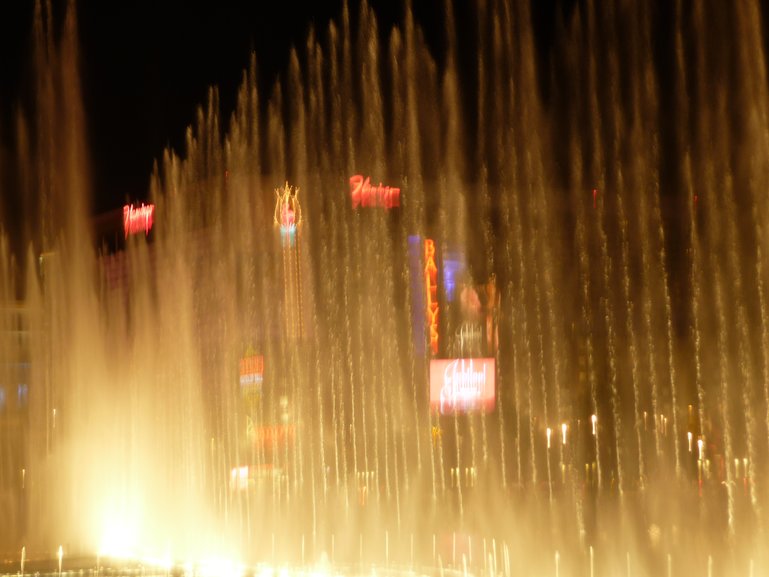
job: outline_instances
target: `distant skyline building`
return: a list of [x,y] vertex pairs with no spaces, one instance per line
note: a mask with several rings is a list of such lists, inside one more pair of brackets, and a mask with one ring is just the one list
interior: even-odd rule
[[283,303],[283,312],[287,337],[293,340],[300,339],[304,337],[302,291],[301,258],[301,247],[300,230],[302,222],[302,216],[301,205],[298,198],[299,188],[291,186],[286,182],[284,186],[275,190],[277,196],[274,217],[275,223],[279,228],[281,237],[282,251],[284,296]]

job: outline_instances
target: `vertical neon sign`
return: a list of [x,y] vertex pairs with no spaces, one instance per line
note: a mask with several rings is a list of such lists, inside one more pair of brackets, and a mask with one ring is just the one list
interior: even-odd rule
[[438,270],[435,261],[435,245],[433,239],[425,239],[425,268],[424,272],[426,293],[426,313],[429,330],[430,346],[433,355],[438,355],[438,343],[439,339],[438,328],[437,276]]
[[261,355],[250,355],[239,360],[240,382],[241,387],[258,387],[263,383],[264,363],[264,357]]

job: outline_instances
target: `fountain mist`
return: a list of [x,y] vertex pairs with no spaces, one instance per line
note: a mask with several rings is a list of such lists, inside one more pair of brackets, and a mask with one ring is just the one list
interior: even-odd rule
[[[46,6],[35,9],[36,97],[31,115],[18,117],[14,180],[35,202],[36,231],[23,267],[16,267],[6,244],[0,245],[0,301],[13,302],[23,292],[24,354],[3,339],[0,350],[7,359],[27,355],[29,394],[23,456],[0,460],[3,480],[24,468],[24,487],[14,493],[13,527],[0,534],[9,549],[95,551],[185,556],[201,551],[260,559],[315,560],[328,551],[336,562],[473,563],[488,570],[543,569],[554,557],[557,574],[616,571],[647,573],[676,568],[763,568],[769,412],[763,188],[769,135],[763,34],[759,5],[651,7],[627,1],[560,9],[553,46],[538,50],[528,3],[486,0],[471,8],[446,2],[444,43],[429,47],[408,3],[396,28],[382,31],[369,5],[345,6],[340,17],[291,52],[286,72],[261,93],[255,55],[243,76],[232,117],[223,120],[216,88],[198,111],[181,151],[166,150],[151,177],[149,195],[157,210],[150,241],[129,236],[124,252],[95,253],[87,233],[89,178],[73,10],[69,11],[60,44],[55,44]],[[495,340],[496,407],[491,413],[440,415],[428,408],[430,341],[425,330],[426,239],[432,240],[440,270],[459,258],[465,273],[456,290],[487,285],[498,328],[482,334]],[[438,274],[437,357],[481,357],[452,320],[452,287]],[[348,180],[356,173],[400,189],[399,208],[354,206]],[[239,361],[261,357],[263,382],[256,395],[239,386]],[[291,227],[275,208],[275,190],[294,192]],[[12,334],[16,308],[2,318],[2,335]],[[475,61],[464,65],[460,48],[470,45]],[[473,34],[456,22],[471,17]]]

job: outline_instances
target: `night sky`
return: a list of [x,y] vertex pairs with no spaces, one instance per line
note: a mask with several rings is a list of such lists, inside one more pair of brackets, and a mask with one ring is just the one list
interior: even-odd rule
[[[181,0],[114,2],[98,0],[78,0],[77,5],[83,90],[88,125],[87,132],[93,169],[94,213],[112,210],[127,200],[144,199],[153,162],[168,145],[180,150],[185,128],[193,121],[195,108],[205,102],[208,86],[218,85],[224,118],[228,118],[233,107],[236,91],[252,50],[256,52],[262,91],[266,90],[286,67],[290,46],[303,43],[310,25],[325,31],[330,18],[339,18],[343,0],[252,2],[185,2]],[[33,0],[13,0],[0,4],[0,130],[2,146],[10,147],[14,110],[25,105],[33,73],[31,62]],[[414,14],[440,60],[443,19],[443,0],[414,0]],[[389,0],[372,1],[383,35],[402,18],[403,4]],[[552,14],[558,0],[534,3],[533,17],[542,43],[547,44],[553,21]],[[56,20],[60,26],[67,2],[52,2]],[[468,9],[468,1],[456,2],[458,14]]]
[[[136,199],[145,196],[152,163],[167,145],[180,147],[185,127],[193,121],[195,107],[204,102],[207,88],[212,85],[219,85],[225,114],[232,108],[235,92],[250,52],[256,49],[265,81],[284,65],[290,44],[304,35],[310,22],[324,23],[339,10],[340,2],[323,1],[305,4],[293,1],[266,3],[207,2],[194,3],[177,0],[154,2],[148,0],[120,3],[81,0],[77,3],[82,79],[95,192],[94,211],[98,212],[114,208],[127,198]],[[31,73],[31,34],[33,1],[13,1],[0,6],[0,76],[2,80],[0,102],[6,127],[15,107],[24,102]],[[66,2],[54,2],[54,9],[60,23]]]

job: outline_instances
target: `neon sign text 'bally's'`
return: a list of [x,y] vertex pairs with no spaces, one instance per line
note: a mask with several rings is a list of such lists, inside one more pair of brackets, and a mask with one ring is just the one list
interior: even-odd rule
[[430,339],[430,348],[435,356],[438,352],[438,313],[437,290],[437,267],[435,263],[435,247],[433,239],[425,239],[425,281],[427,308],[426,312]]

